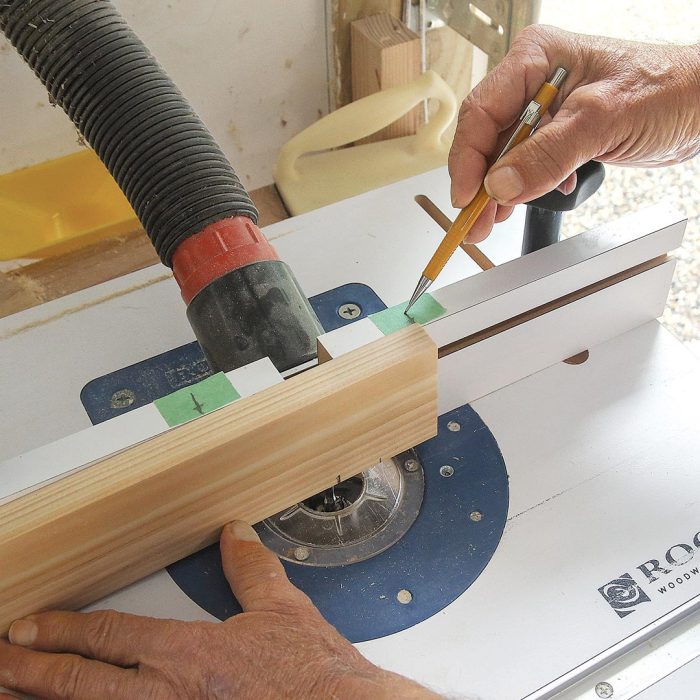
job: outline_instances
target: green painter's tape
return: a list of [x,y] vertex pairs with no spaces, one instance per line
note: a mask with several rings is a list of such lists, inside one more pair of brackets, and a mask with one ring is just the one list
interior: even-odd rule
[[189,421],[239,399],[240,395],[223,373],[218,373],[189,387],[186,387],[166,396],[156,400],[154,404],[170,427],[176,426]]
[[424,293],[409,310],[410,318],[404,314],[407,302],[400,304],[370,315],[370,318],[384,335],[395,332],[415,322],[421,325],[436,319],[445,313],[446,309],[428,293]]

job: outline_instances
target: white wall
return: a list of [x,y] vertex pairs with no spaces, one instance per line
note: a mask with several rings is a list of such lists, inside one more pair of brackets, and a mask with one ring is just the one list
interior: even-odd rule
[[[230,159],[246,188],[255,188],[272,182],[271,172],[278,148],[289,138],[328,111],[325,4],[316,0],[281,1],[265,0],[114,0],[116,5],[196,109]],[[60,108],[50,107],[45,89],[3,36],[0,40],[0,174],[79,150],[76,130]]]

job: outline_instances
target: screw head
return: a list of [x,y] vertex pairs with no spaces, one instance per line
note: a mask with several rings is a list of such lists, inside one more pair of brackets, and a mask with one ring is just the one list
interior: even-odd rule
[[480,511],[476,511],[476,510],[471,512],[469,516],[470,520],[474,522],[478,522],[482,520],[483,516],[483,515]]
[[304,561],[308,559],[310,555],[310,552],[308,548],[304,546],[300,546],[294,549],[293,555],[295,559],[299,561]]
[[129,389],[120,389],[113,393],[110,400],[110,406],[113,408],[124,408],[129,406],[135,402],[135,395],[133,391]]
[[396,598],[399,603],[406,605],[412,602],[412,593],[408,590],[402,589],[396,594]]
[[609,698],[613,697],[613,686],[608,682],[599,682],[595,687],[595,691],[597,695],[601,698]]
[[461,424],[455,421],[449,421],[447,425],[448,430],[452,432],[457,432],[461,430]]
[[407,459],[404,463],[404,469],[408,472],[415,472],[419,469],[419,464],[417,460],[413,459]]
[[339,306],[337,313],[340,317],[344,319],[349,320],[356,318],[363,312],[360,306],[354,303],[345,303]]
[[444,465],[440,467],[439,472],[441,476],[446,477],[451,477],[454,473],[454,468],[450,465]]

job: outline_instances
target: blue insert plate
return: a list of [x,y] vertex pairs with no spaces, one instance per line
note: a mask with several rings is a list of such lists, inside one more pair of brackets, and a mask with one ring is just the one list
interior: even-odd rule
[[[493,434],[468,404],[438,417],[438,435],[416,447],[425,475],[425,495],[419,516],[402,539],[386,551],[368,560],[340,567],[321,568],[283,562],[291,581],[309,595],[327,620],[353,643],[390,635],[433,616],[461,595],[478,577],[494,553],[504,529],[508,507],[508,479],[504,461]],[[92,423],[98,423],[198,381],[211,373],[196,341],[89,382],[80,394]],[[166,568],[174,581],[193,601],[213,615],[223,620],[242,611],[227,585],[222,569],[217,544],[199,551]],[[352,283],[309,299],[327,332],[387,307],[368,286]],[[110,406],[113,392],[128,388],[136,394],[134,403],[122,409]],[[337,314],[341,305],[350,302],[357,304],[363,312],[350,322]],[[411,592],[410,603],[399,603],[397,593],[403,590]],[[442,476],[439,468],[448,465],[454,470],[451,476]],[[449,430],[450,423],[459,425],[459,430]]]

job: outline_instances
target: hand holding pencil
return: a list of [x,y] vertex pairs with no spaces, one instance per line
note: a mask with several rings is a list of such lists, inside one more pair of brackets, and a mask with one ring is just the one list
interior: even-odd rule
[[[460,212],[427,265],[405,310],[406,315],[413,305],[435,280],[459,245],[465,239],[491,199],[484,182],[470,203]],[[507,153],[527,138],[537,127],[543,115],[547,112],[567,74],[565,69],[558,67],[546,83],[542,85],[532,100],[527,104],[511,135],[496,159],[496,163]]]
[[[576,185],[575,169],[591,160],[628,166],[655,167],[681,162],[699,154],[700,145],[700,45],[658,45],[571,33],[551,26],[533,25],[519,33],[505,58],[477,85],[463,103],[449,159],[453,207],[466,207],[484,181],[492,199],[470,230],[466,243],[480,243],[490,234],[493,224],[507,219],[515,204],[527,202],[555,189],[569,195]],[[548,113],[532,136],[492,166],[494,156],[530,97],[560,64],[570,72]]]

